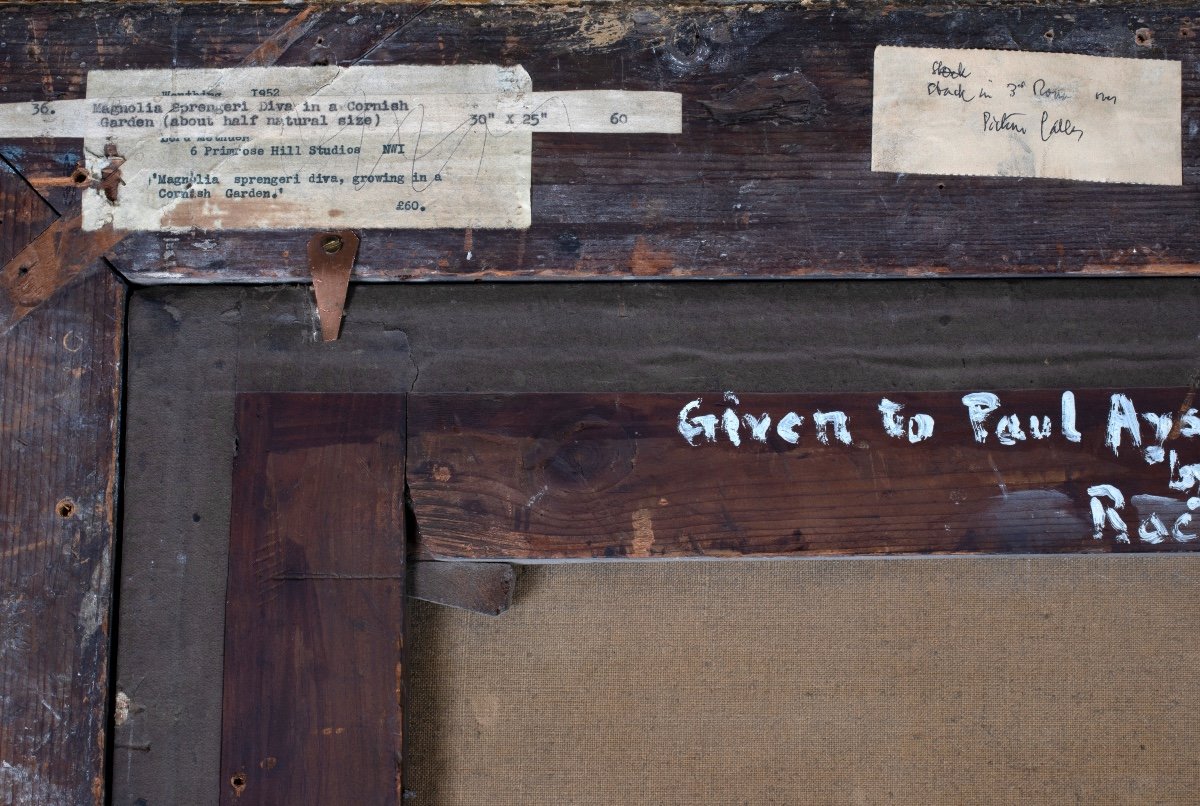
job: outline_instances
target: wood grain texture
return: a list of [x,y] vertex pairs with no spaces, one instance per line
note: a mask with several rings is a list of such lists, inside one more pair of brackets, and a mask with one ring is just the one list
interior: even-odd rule
[[[578,7],[471,7],[429,4],[299,10],[277,6],[184,5],[166,13],[159,7],[29,7],[0,18],[0,55],[11,100],[80,97],[88,68],[237,66],[271,56],[277,64],[435,64],[480,63],[523,64],[539,89],[675,90],[685,95],[683,135],[536,135],[532,183],[533,225],[528,231],[373,231],[365,238],[355,271],[360,280],[529,278],[957,276],[1071,274],[1192,274],[1200,260],[1192,233],[1200,221],[1200,195],[1196,183],[1198,148],[1197,7],[1042,5],[826,8],[763,5],[691,5],[670,7],[617,3]],[[1183,64],[1184,186],[1175,188],[990,178],[927,177],[869,172],[871,57],[876,44],[997,48],[1180,60]],[[243,232],[132,235],[117,250],[117,266],[138,282],[304,280],[306,231],[265,236]],[[65,144],[59,163],[72,165],[78,142]]]
[[22,806],[103,803],[112,561],[117,484],[118,420],[122,381],[124,286],[112,272],[99,265],[89,276],[63,291],[0,338],[0,561],[0,802]]
[[239,396],[237,408],[239,450],[235,461],[228,578],[220,797],[223,804],[346,803],[401,804],[402,770],[405,537],[403,505],[404,466],[404,398],[400,396],[254,394]]
[[[1150,464],[1126,433],[1119,456],[1104,444],[1111,400],[1109,391],[1076,392],[1080,443],[1070,443],[1060,434],[1058,392],[999,392],[1002,407],[988,419],[988,441],[976,443],[961,393],[886,394],[909,414],[928,413],[935,419],[934,437],[915,443],[885,434],[877,395],[743,395],[735,413],[773,418],[764,443],[753,440],[743,421],[738,447],[719,429],[715,443],[688,444],[676,428],[679,412],[695,395],[616,395],[411,396],[409,400],[409,481],[422,557],[540,561],[582,559],[920,554],[1195,550],[1200,541],[1139,539],[1138,526],[1156,512],[1168,529],[1187,509],[1188,493],[1171,490],[1169,461]],[[1131,540],[1122,543],[1111,530],[1094,539],[1089,487],[1110,484],[1122,491]],[[1138,390],[1130,396],[1139,413],[1176,413],[1189,390]],[[847,413],[850,444],[839,443],[830,427],[828,446],[816,438],[815,411]],[[1025,441],[1001,445],[994,431],[1002,415],[1019,414]],[[1196,462],[1200,441],[1194,436],[1166,440],[1165,450],[1178,449],[1180,465]],[[804,417],[797,444],[788,444],[774,429],[789,410]],[[694,414],[722,416],[726,407],[720,394],[708,396]],[[1053,435],[1041,440],[1033,437],[1028,418],[1049,416]],[[1153,445],[1153,428],[1142,422],[1143,446]]]

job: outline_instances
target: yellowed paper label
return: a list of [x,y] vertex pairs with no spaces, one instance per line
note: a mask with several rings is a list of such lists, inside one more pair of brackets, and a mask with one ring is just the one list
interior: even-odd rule
[[872,170],[889,172],[1051,178],[1124,183],[1181,185],[1181,70],[1179,62],[1063,54],[880,46],[875,50],[872,149]]
[[115,202],[100,191],[84,193],[83,228],[93,230],[110,224],[120,230],[267,229],[343,226],[362,228],[528,228],[533,134],[539,132],[638,134],[681,132],[682,98],[676,93],[608,91],[536,92],[522,67],[450,66],[289,67],[179,70],[92,71],[85,100],[5,105],[0,110],[0,122],[8,136],[83,136],[87,167],[96,178],[121,171]]

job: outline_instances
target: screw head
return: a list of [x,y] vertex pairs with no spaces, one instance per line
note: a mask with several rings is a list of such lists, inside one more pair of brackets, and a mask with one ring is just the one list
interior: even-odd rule
[[330,254],[335,254],[341,250],[343,246],[343,241],[341,237],[337,235],[327,235],[322,240],[322,248],[325,253]]

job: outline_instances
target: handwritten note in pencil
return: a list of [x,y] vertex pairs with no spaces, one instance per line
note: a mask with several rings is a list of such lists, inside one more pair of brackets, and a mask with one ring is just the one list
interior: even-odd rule
[[875,50],[874,71],[872,170],[929,174],[1029,177],[1162,185],[1181,185],[1181,70],[1179,62],[1061,54],[880,46]]

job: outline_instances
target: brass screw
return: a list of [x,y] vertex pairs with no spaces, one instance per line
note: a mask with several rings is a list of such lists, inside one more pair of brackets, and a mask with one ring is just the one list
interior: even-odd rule
[[343,241],[341,237],[337,235],[328,235],[322,239],[322,248],[324,252],[331,255],[335,254],[341,250],[343,246]]

